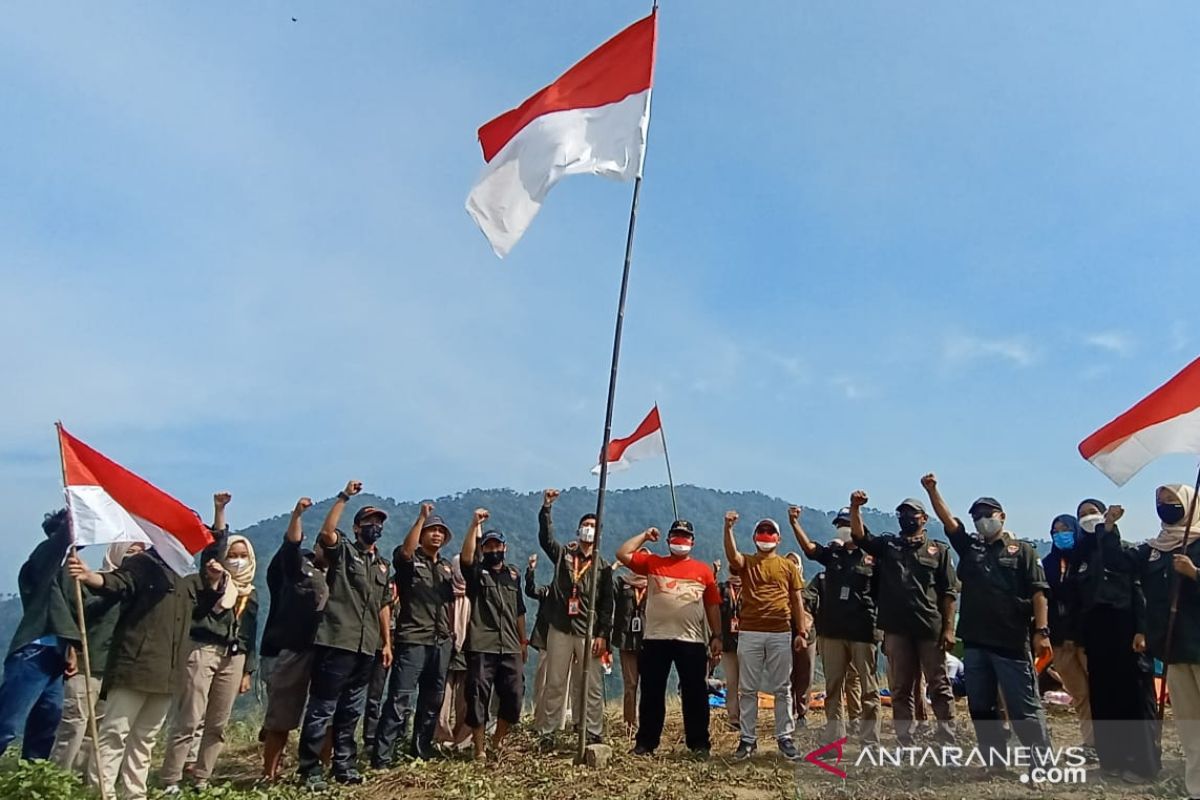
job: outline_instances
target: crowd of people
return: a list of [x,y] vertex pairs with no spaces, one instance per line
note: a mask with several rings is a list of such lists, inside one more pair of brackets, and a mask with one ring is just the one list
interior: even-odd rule
[[[44,536],[19,573],[23,617],[7,653],[0,696],[0,753],[21,735],[24,756],[80,771],[112,797],[145,798],[154,744],[169,722],[159,780],[168,794],[212,780],[235,701],[262,670],[267,688],[262,747],[264,781],[281,779],[291,732],[298,731],[295,769],[310,789],[363,782],[360,763],[387,770],[403,754],[427,760],[461,749],[478,758],[503,757],[505,737],[522,716],[529,646],[538,651],[530,725],[549,752],[562,729],[579,725],[588,744],[604,742],[603,663],[618,659],[624,687],[621,713],[634,755],[649,756],[661,746],[670,672],[676,671],[686,747],[699,759],[710,755],[710,696],[717,675],[723,678],[727,724],[740,733],[734,760],[752,758],[758,747],[760,697],[773,699],[775,746],[783,759],[800,759],[794,736],[806,720],[814,661],[819,657],[824,670],[826,738],[855,737],[865,748],[881,744],[880,651],[884,655],[894,737],[901,748],[915,746],[927,701],[935,745],[955,746],[954,695],[964,693],[980,751],[1004,753],[1012,735],[1031,752],[1049,754],[1052,747],[1039,688],[1039,667],[1061,680],[1078,715],[1081,739],[1105,776],[1135,784],[1154,781],[1161,771],[1161,734],[1155,695],[1155,662],[1163,662],[1184,758],[1188,796],[1200,799],[1200,541],[1194,491],[1189,486],[1160,486],[1155,497],[1162,530],[1137,546],[1121,539],[1122,508],[1088,498],[1050,524],[1052,547],[1045,557],[1008,531],[1002,503],[982,496],[967,509],[974,532],[950,509],[932,473],[920,480],[926,497],[906,499],[896,507],[898,534],[873,534],[862,520],[867,494],[856,490],[834,520],[836,536],[819,544],[805,532],[799,506],[787,518],[800,553],[781,554],[782,528],[771,518],[755,522],[748,552],[738,546],[736,510],[723,518],[725,567],[694,559],[696,529],[687,519],[644,531],[619,544],[613,564],[596,549],[597,517],[584,514],[566,543],[556,535],[553,514],[559,491],[546,490],[538,516],[539,546],[552,567],[548,582],[538,582],[536,553],[520,575],[505,534],[478,508],[453,555],[454,534],[430,502],[424,504],[389,561],[378,547],[389,515],[379,507],[362,506],[343,533],[342,514],[363,485],[353,480],[338,494],[310,549],[301,522],[312,500],[299,499],[266,573],[270,609],[260,625],[254,547],[225,524],[229,493],[214,495],[213,543],[201,554],[198,574],[180,577],[154,550],[137,543],[113,544],[95,572],[74,553],[66,510],[45,516]],[[929,507],[944,528],[948,544],[928,535]],[[804,559],[824,568],[806,585]],[[526,597],[538,601],[535,621],[527,627]],[[75,611],[77,580],[83,591],[83,627]],[[87,637],[91,683],[80,656]],[[96,736],[89,731],[89,704],[95,705]],[[1005,769],[989,759],[986,776]]]

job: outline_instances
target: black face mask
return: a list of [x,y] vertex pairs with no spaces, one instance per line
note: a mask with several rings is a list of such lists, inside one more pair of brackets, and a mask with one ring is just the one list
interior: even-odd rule
[[920,517],[908,515],[899,515],[899,524],[901,533],[906,536],[910,536],[917,533],[920,529],[921,525]]
[[368,546],[374,545],[382,536],[383,526],[376,523],[368,523],[360,526],[358,533],[359,538],[362,543]]
[[1157,505],[1157,512],[1161,521],[1167,525],[1175,525],[1181,522],[1184,518],[1185,510],[1183,504],[1163,504],[1161,503]]
[[490,552],[486,552],[482,554],[482,562],[485,567],[489,569],[493,569],[503,565],[505,557],[504,551],[494,551]]

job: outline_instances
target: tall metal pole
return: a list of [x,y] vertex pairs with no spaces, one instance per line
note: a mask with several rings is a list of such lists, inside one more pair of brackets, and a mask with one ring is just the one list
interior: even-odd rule
[[[1163,658],[1163,674],[1158,700],[1159,738],[1162,734],[1162,722],[1164,718],[1167,689],[1167,677],[1171,655],[1173,650],[1173,635],[1176,625],[1180,595],[1182,585],[1181,576],[1172,569],[1170,573],[1171,577],[1170,604]],[[1200,467],[1198,469],[1193,495],[1189,504],[1187,522],[1181,551],[1185,556],[1192,531],[1192,521],[1196,510],[1197,498],[1200,493]]]
[[[665,428],[661,422],[661,412],[659,418],[659,422],[660,434],[663,446],[673,512],[673,520],[679,520],[679,515],[675,489],[665,434]],[[657,409],[657,402],[654,407]]]
[[[81,638],[85,684],[85,700],[87,705],[89,733],[92,741],[91,753],[101,800],[107,800],[107,791],[101,768],[99,749],[99,741],[94,698],[92,692],[92,675],[85,609],[83,601],[82,586],[80,581],[77,577],[74,581],[76,609]],[[58,438],[64,493],[67,486],[67,480],[62,442],[62,424],[58,421],[56,428]],[[74,532],[68,504],[68,524],[72,526],[72,542],[69,555],[75,556]]]

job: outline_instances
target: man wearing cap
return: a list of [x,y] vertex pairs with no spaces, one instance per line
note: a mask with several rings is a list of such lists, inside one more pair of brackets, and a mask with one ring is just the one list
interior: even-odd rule
[[406,738],[412,722],[411,751],[416,758],[429,759],[436,756],[433,739],[442,702],[453,643],[450,610],[454,601],[452,562],[440,556],[440,549],[451,537],[451,531],[440,516],[433,514],[434,504],[422,503],[417,517],[402,544],[395,549],[393,557],[397,598],[394,653],[387,695],[376,736],[372,765],[375,769],[392,766],[397,737]]
[[914,498],[905,499],[897,508],[901,535],[872,535],[863,524],[861,510],[869,498],[861,489],[851,494],[850,507],[851,536],[854,542],[875,559],[874,570],[878,573],[877,624],[884,633],[884,652],[887,657],[894,723],[897,738],[902,747],[913,746],[914,704],[923,702],[914,690],[920,675],[924,675],[937,723],[935,736],[944,745],[955,740],[953,724],[953,695],[947,674],[944,653],[954,647],[953,622],[958,583],[947,545],[929,539],[926,530],[928,516],[922,503]]
[[808,648],[807,636],[810,623],[802,601],[803,580],[795,563],[776,553],[780,539],[779,525],[772,519],[764,519],[755,524],[753,536],[757,552],[748,556],[738,552],[733,529],[740,515],[735,511],[728,511],[724,523],[724,545],[730,573],[741,576],[743,592],[738,644],[739,680],[740,740],[734,759],[750,759],[757,747],[758,692],[774,695],[775,737],[780,754],[791,761],[799,758],[793,742],[795,722],[791,693],[792,652]]
[[835,740],[847,735],[844,701],[848,676],[853,673],[860,677],[862,721],[857,734],[864,743],[879,743],[879,696],[876,674],[875,626],[876,622],[875,590],[876,582],[875,558],[856,545],[850,531],[850,508],[843,509],[833,521],[838,533],[828,545],[812,542],[801,525],[802,508],[794,506],[789,509],[789,521],[796,539],[807,557],[825,566],[822,591],[818,601],[820,612],[820,648],[826,684],[826,740]]
[[464,648],[467,662],[467,723],[473,730],[475,759],[485,758],[485,733],[488,713],[494,692],[497,697],[497,721],[492,741],[493,753],[498,756],[501,745],[511,727],[519,722],[524,692],[524,668],[528,643],[525,624],[525,610],[520,577],[516,568],[506,563],[506,536],[493,528],[481,533],[482,525],[490,515],[486,509],[476,509],[470,529],[464,538],[460,562],[471,606],[471,615]]
[[300,740],[298,771],[310,790],[321,791],[327,788],[319,757],[328,728],[333,727],[333,779],[348,785],[364,781],[356,767],[357,749],[355,731],[363,711],[371,668],[377,651],[381,652],[385,666],[391,666],[389,563],[378,554],[376,544],[382,534],[387,515],[379,508],[364,505],[354,516],[352,540],[338,530],[338,523],[349,499],[363,490],[361,481],[350,481],[334,502],[318,534],[319,556],[327,564],[326,581],[330,591],[315,634],[312,677]]
[[708,565],[689,556],[695,541],[694,528],[688,520],[675,520],[668,534],[669,556],[657,556],[642,548],[645,544],[659,541],[659,530],[651,528],[629,539],[617,549],[617,559],[636,574],[648,576],[645,625],[638,665],[641,687],[634,755],[651,755],[660,744],[665,716],[665,701],[670,668],[674,665],[678,679],[686,746],[698,757],[706,758],[710,750],[707,674],[709,661],[719,659],[722,651],[720,596],[713,571]]
[[[615,604],[612,566],[595,551],[596,518],[594,514],[586,514],[579,520],[575,541],[562,545],[555,540],[551,508],[561,493],[556,489],[546,489],[539,515],[539,543],[553,564],[554,571],[546,604],[548,627],[544,657],[548,659],[545,690],[537,700],[534,727],[548,747],[567,703],[567,692],[578,698],[581,680],[587,679],[586,738],[589,743],[601,742],[603,727],[603,674],[600,658],[607,650]],[[592,642],[586,640],[590,598],[594,581],[599,581],[596,591],[596,610]]]
[[1032,627],[1035,658],[1051,653],[1048,622],[1047,582],[1041,562],[1033,545],[1017,540],[1004,527],[1006,516],[1000,503],[990,496],[977,499],[969,508],[978,536],[968,534],[962,522],[951,511],[939,490],[936,475],[929,473],[920,480],[959,557],[958,573],[962,583],[962,602],[957,636],[963,641],[968,704],[980,748],[989,766],[1003,767],[990,752],[1004,753],[1007,737],[998,708],[998,696],[1002,696],[1007,715],[1021,743],[1039,753],[1049,751],[1049,737],[1030,652],[1030,631]]

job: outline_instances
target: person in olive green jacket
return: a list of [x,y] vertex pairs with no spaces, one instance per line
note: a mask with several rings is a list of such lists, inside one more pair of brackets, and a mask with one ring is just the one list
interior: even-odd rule
[[[67,562],[69,573],[101,596],[113,596],[123,603],[105,668],[102,692],[106,713],[98,731],[99,773],[89,767],[89,782],[98,786],[102,780],[106,796],[115,798],[118,779],[127,800],[143,800],[147,793],[147,781],[153,747],[179,686],[193,611],[203,590],[211,603],[217,601],[215,588],[224,574],[210,548],[201,555],[202,575],[181,576],[174,572],[153,548],[141,554],[126,558],[118,570],[108,573],[94,573],[74,555]],[[225,529],[223,494],[214,496],[215,514],[214,529]]]
[[37,546],[21,569],[18,578],[23,614],[4,663],[4,681],[0,688],[0,755],[23,730],[22,757],[26,759],[46,759],[50,754],[56,730],[62,716],[64,675],[75,671],[72,646],[80,641],[80,633],[73,612],[73,591],[61,566],[72,540],[67,511],[63,509],[45,516],[42,526],[46,539]]

